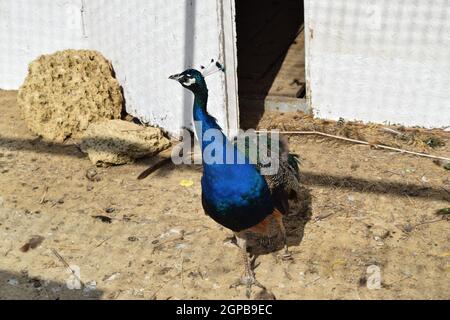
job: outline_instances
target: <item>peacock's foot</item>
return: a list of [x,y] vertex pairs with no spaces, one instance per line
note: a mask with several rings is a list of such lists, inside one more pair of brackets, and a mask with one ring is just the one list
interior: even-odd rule
[[283,252],[285,253],[281,254],[281,260],[286,261],[292,261],[294,260],[291,253],[289,252]]
[[262,289],[262,290],[266,290],[266,289],[258,280],[257,281],[253,272],[248,272],[246,271],[243,277],[239,279],[229,287],[232,288],[236,288],[240,286],[245,286],[246,288],[246,298],[250,298],[251,294],[251,290],[252,286],[256,286]]
[[281,260],[286,261],[293,261],[293,257],[291,251],[286,247],[283,253],[280,254],[280,256]]

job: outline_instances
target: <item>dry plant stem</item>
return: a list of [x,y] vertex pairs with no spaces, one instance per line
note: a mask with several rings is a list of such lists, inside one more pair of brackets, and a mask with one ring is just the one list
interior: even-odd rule
[[39,204],[44,204],[46,200],[46,198],[48,191],[49,187],[47,185],[44,189],[44,192],[39,202]]
[[53,248],[51,250],[54,255],[60,260],[71,274],[79,281],[83,288],[85,285],[83,281],[79,278],[75,272],[70,266],[64,258]]
[[[438,159],[448,161],[450,161],[450,158],[437,156],[421,153],[406,150],[387,146],[384,145],[372,144],[368,142],[339,136],[329,134],[317,131],[280,131],[280,133],[285,134],[313,135],[318,135],[332,138],[342,140],[359,144],[368,145],[372,146],[376,148],[384,149],[415,155],[434,159]],[[256,133],[267,132],[265,131],[256,131]]]
[[415,228],[419,226],[420,226],[433,223],[444,221],[446,221],[446,219],[445,218],[442,218],[438,219],[429,221],[425,221],[417,224],[413,227]]

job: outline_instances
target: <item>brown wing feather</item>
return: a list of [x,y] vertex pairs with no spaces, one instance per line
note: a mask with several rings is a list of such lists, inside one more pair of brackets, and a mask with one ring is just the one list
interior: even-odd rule
[[262,235],[268,235],[269,233],[272,222],[274,222],[278,225],[279,221],[282,216],[282,213],[276,209],[273,212],[257,225],[243,231],[248,231]]

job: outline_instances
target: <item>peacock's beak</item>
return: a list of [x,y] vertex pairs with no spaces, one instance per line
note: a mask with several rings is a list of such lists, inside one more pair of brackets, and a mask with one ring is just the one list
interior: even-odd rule
[[171,75],[169,78],[169,79],[179,81],[181,79],[182,75],[180,74],[173,74],[175,75]]

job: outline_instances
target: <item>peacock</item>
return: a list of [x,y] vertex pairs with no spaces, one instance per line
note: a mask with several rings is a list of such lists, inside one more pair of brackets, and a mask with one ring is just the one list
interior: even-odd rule
[[[276,225],[284,240],[284,252],[283,257],[290,257],[283,218],[289,211],[289,199],[296,196],[299,191],[299,156],[289,153],[288,145],[286,139],[281,139],[277,150],[279,158],[278,172],[273,175],[262,175],[261,170],[264,165],[261,161],[254,162],[248,161],[236,163],[226,163],[226,156],[232,154],[234,159],[241,155],[248,160],[248,142],[244,143],[244,148],[234,141],[228,140],[215,118],[207,112],[208,90],[205,79],[208,74],[195,69],[188,69],[181,73],[172,75],[169,79],[175,80],[194,94],[193,113],[193,119],[196,124],[194,129],[203,153],[203,175],[201,179],[202,197],[202,205],[206,214],[218,223],[234,232],[237,243],[241,250],[244,263],[244,275],[236,282],[230,286],[235,288],[242,285],[246,287],[246,296],[250,297],[252,285],[266,289],[255,277],[253,269],[253,261],[248,257],[247,248],[247,241],[249,233],[254,233],[264,235],[268,232],[269,225]],[[202,138],[207,134],[209,130],[216,130],[221,136],[215,141],[220,143],[223,150],[223,161],[205,161],[205,152],[212,142]],[[219,63],[215,63],[216,69],[223,69]]]

